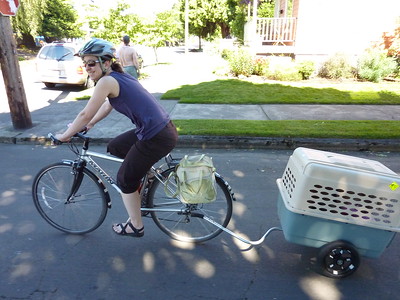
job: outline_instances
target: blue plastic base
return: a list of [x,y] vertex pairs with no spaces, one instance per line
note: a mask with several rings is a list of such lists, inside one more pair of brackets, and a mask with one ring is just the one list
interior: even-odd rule
[[320,218],[294,213],[290,211],[286,208],[281,196],[279,196],[278,203],[278,214],[284,234],[286,240],[293,243],[318,248],[330,242],[342,240],[352,243],[360,255],[375,258],[379,257],[390,244],[395,235],[395,232],[378,229]]

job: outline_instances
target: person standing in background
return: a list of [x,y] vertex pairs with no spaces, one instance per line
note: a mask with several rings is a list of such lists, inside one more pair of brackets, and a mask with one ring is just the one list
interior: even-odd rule
[[123,38],[123,42],[124,44],[119,50],[117,54],[119,60],[125,72],[131,75],[137,79],[139,76],[139,66],[138,55],[134,48],[129,45],[130,41],[130,37],[126,35]]

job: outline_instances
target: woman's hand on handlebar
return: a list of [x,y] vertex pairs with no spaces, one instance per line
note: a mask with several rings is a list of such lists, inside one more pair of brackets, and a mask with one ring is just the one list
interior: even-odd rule
[[62,143],[64,142],[68,142],[70,139],[71,138],[66,139],[63,134],[56,134],[54,137],[56,140]]
[[51,141],[53,145],[61,145],[63,142],[57,139],[56,136],[54,136],[51,132],[50,134],[49,132],[48,137]]
[[[67,138],[65,137],[65,133],[61,134],[56,134],[54,138],[61,142],[69,142],[72,137],[76,135],[76,134],[72,136]],[[85,134],[86,134],[89,129],[94,126],[89,127],[89,123],[88,126],[83,127],[78,133]],[[73,124],[71,123],[66,126],[69,127]]]
[[[54,145],[60,145],[65,142],[68,142],[72,139],[70,138],[66,139],[64,136],[64,134],[58,134],[54,135],[51,133],[49,133],[48,136],[52,141]],[[90,128],[86,127],[79,132],[74,135],[74,136],[78,136],[79,133],[81,136],[86,134],[89,129]]]

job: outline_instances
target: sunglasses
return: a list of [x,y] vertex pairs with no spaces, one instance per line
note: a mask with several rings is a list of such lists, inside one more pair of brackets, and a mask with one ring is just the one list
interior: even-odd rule
[[84,61],[82,62],[84,67],[88,66],[89,67],[95,67],[96,63],[97,63],[100,61],[98,60],[95,61],[91,60],[89,61]]

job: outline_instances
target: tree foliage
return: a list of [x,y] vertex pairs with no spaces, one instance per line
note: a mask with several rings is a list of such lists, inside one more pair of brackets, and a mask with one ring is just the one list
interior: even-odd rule
[[270,18],[274,17],[274,13],[275,3],[274,1],[269,0],[267,1],[263,1],[259,6],[257,12],[258,17],[263,18]]
[[37,36],[42,26],[43,17],[43,12],[46,8],[48,0],[25,0],[21,1],[16,16],[12,17],[11,20],[13,29],[19,39],[21,39],[25,43],[33,43],[35,35]]
[[183,30],[181,22],[179,20],[179,11],[175,10],[169,10],[158,14],[155,20],[142,20],[138,15],[130,13],[130,6],[125,3],[118,3],[116,9],[111,9],[105,18],[92,17],[89,21],[91,28],[95,29],[94,36],[108,40],[117,44],[123,35],[129,35],[133,43],[137,44],[141,44],[154,48],[156,59],[157,61],[157,48],[164,46],[167,44],[175,44],[183,35]]
[[47,2],[46,8],[43,15],[43,20],[40,28],[38,34],[47,37],[52,40],[55,39],[69,38],[82,37],[84,33],[79,29],[81,25],[77,23],[78,17],[76,10],[69,4],[64,0],[51,0]]
[[181,25],[174,11],[166,11],[158,14],[156,19],[149,19],[142,22],[140,28],[136,26],[130,30],[126,31],[132,36],[134,36],[135,43],[142,44],[150,47],[157,48],[163,46],[167,43],[173,44],[182,37],[182,28],[180,28]]
[[[212,40],[217,33],[221,33],[223,38],[229,35],[229,21],[231,17],[232,10],[228,8],[228,4],[229,0],[189,0],[189,33],[199,37],[199,49],[201,49],[201,39],[205,39]],[[181,21],[184,22],[185,0],[181,0],[180,10],[183,12]]]
[[74,8],[65,0],[25,0],[20,2],[18,12],[15,17],[12,17],[12,26],[18,38],[22,39],[24,44],[33,44],[35,36],[41,35],[47,38],[54,39],[74,37],[80,37],[84,33],[79,30],[80,24],[77,23],[77,14]]
[[182,23],[179,20],[180,13],[176,10],[167,10],[169,11],[162,12],[158,14],[153,24],[153,28],[154,28],[153,32],[160,36],[169,44],[175,44],[183,38],[183,31],[184,31]]
[[177,43],[183,36],[183,30],[181,22],[179,20],[179,12],[176,10],[169,10],[158,14],[155,20],[150,22],[145,25],[141,39],[140,43],[153,48],[156,58],[156,62],[158,62],[157,49],[160,47],[167,45],[173,45]]
[[228,4],[232,12],[229,24],[231,32],[231,34],[240,40],[243,41],[244,37],[244,26],[246,22],[247,18],[247,4],[242,1],[238,0],[228,0]]
[[[14,30],[19,37],[28,37],[33,44],[34,37],[41,35],[54,38],[84,37],[84,33],[79,28],[90,28],[90,35],[106,39],[118,44],[123,35],[129,35],[133,43],[140,43],[156,48],[165,44],[174,44],[183,38],[185,0],[181,0],[175,9],[158,14],[156,20],[146,21],[130,11],[129,1],[125,0],[117,3],[104,17],[101,13],[102,7],[98,7],[92,3],[82,3],[85,8],[86,15],[80,21],[74,8],[69,4],[72,0],[25,0],[21,2],[17,16],[12,19]],[[201,48],[201,39],[211,40],[217,37],[230,37],[232,33],[235,37],[242,38],[247,9],[245,1],[241,0],[188,0],[190,9],[189,14],[189,33],[199,37],[199,48]],[[74,3],[80,4],[79,0]]]
[[91,23],[93,25],[97,24],[98,27],[94,35],[97,37],[105,39],[115,43],[118,43],[123,35],[130,35],[132,42],[137,42],[143,31],[143,24],[139,16],[134,14],[128,13],[129,5],[125,3],[118,3],[116,9],[111,9],[105,18],[92,18]]
[[[189,0],[189,33],[199,37],[199,48],[201,48],[201,39],[211,40],[217,37],[226,38],[234,36],[240,40],[243,40],[244,32],[244,25],[246,21],[248,1],[240,0]],[[180,10],[182,13],[181,21],[184,22],[185,0],[181,0],[180,5]]]

